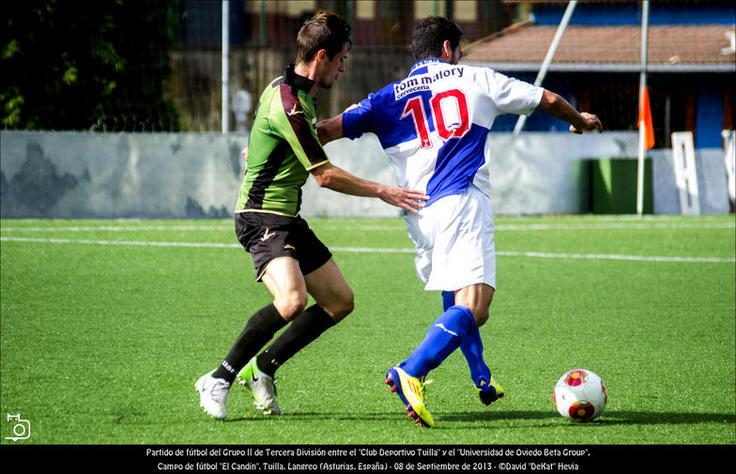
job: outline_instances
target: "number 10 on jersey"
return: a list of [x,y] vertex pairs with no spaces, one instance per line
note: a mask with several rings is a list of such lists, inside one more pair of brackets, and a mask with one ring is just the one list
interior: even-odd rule
[[[467,100],[465,94],[457,89],[453,89],[437,93],[430,98],[431,114],[438,134],[443,141],[464,136],[470,130],[470,125]],[[414,123],[416,132],[421,144],[421,148],[431,148],[432,144],[429,134],[429,126],[423,102],[421,96],[414,96],[407,101],[401,117],[402,120],[411,114]]]

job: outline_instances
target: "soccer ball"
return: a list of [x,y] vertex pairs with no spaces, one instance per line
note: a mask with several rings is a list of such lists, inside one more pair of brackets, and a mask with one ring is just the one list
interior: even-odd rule
[[576,369],[566,373],[557,381],[554,391],[554,406],[561,415],[574,421],[584,422],[592,420],[602,413],[608,401],[607,391],[604,381],[596,374],[588,370]]

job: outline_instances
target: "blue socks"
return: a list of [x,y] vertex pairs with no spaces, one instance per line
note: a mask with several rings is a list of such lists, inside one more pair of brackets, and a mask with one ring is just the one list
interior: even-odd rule
[[444,290],[442,294],[444,313],[433,323],[419,347],[400,365],[409,375],[420,378],[426,376],[428,372],[435,368],[456,349],[460,347],[470,369],[471,378],[477,388],[487,387],[491,378],[491,373],[483,358],[483,345],[479,330],[472,312],[467,307],[454,305],[455,297],[454,292]]
[[[491,373],[483,358],[483,344],[478,327],[473,317],[473,322],[471,330],[467,336],[461,343],[460,348],[467,361],[470,371],[471,378],[477,388],[482,388],[481,383],[485,381],[483,387],[487,387],[490,381]],[[455,297],[454,292],[448,291],[442,291],[443,306],[445,310],[454,304]]]
[[441,293],[443,305],[443,311],[445,311],[450,307],[455,305],[455,295],[453,291],[442,291]]
[[477,328],[473,315],[468,308],[461,306],[451,306],[441,315],[435,321],[427,332],[425,338],[413,353],[400,365],[409,375],[420,378],[426,376],[428,372],[435,368],[456,349],[457,349],[472,331],[473,327]]

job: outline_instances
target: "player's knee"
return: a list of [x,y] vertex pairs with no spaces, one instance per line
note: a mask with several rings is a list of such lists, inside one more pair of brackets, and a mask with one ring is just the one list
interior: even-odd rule
[[474,313],[474,316],[478,327],[482,326],[487,322],[489,318],[489,314],[487,310],[484,312]]
[[329,302],[320,303],[325,311],[332,317],[335,322],[338,322],[344,318],[352,312],[354,308],[354,296],[352,290],[348,287],[336,294],[333,294]]
[[351,313],[354,309],[354,295],[351,289],[347,288],[335,301],[330,308],[331,315],[335,321],[339,321]]
[[482,326],[488,321],[489,317],[489,308],[483,305],[477,306],[479,305],[475,305],[470,308],[475,320],[478,327]]
[[354,295],[352,291],[345,295],[345,296],[341,304],[341,309],[342,317],[346,316],[353,312],[355,304],[354,301]]
[[307,302],[307,295],[298,292],[294,292],[273,302],[274,304],[283,318],[287,320],[291,320],[305,309]]
[[482,326],[487,322],[489,318],[490,306],[492,301],[493,293],[491,293],[490,297],[487,302],[485,301],[478,301],[472,305],[471,310],[473,314],[476,321],[478,327]]

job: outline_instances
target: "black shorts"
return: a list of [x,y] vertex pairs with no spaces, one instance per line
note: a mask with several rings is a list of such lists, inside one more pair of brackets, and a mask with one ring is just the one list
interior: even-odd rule
[[287,256],[297,260],[303,275],[307,275],[325,264],[332,256],[331,252],[317,237],[309,227],[306,221],[300,217],[290,217],[267,213],[255,212],[235,213],[235,224],[236,236],[247,252],[251,254],[256,272],[256,281],[261,281],[267,265],[275,258]]

